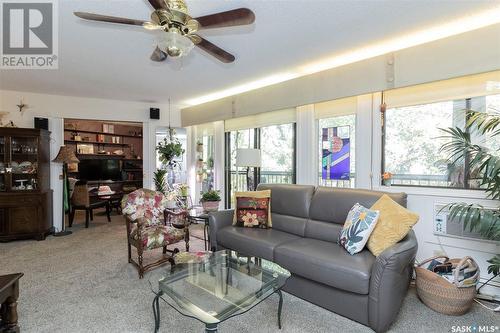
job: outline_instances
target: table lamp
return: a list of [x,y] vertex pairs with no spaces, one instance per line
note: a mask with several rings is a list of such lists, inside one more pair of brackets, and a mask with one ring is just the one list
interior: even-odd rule
[[[260,168],[262,163],[261,154],[261,149],[253,149],[247,148],[245,149],[238,149],[236,153],[236,167],[246,167],[247,169],[246,175],[247,185],[247,189],[251,190],[250,189],[250,182],[249,171],[251,167]],[[256,189],[256,184],[255,180],[254,182],[252,190]],[[239,178],[237,171],[237,179]]]
[[69,235],[73,232],[66,230],[65,223],[65,214],[69,207],[69,202],[67,173],[68,165],[70,163],[80,163],[79,159],[75,155],[74,151],[69,147],[62,145],[56,157],[53,162],[63,164],[63,184],[62,207],[62,227],[59,232],[53,233],[57,237]]

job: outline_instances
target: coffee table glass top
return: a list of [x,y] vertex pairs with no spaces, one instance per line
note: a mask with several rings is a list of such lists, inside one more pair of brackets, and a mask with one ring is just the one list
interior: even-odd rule
[[290,272],[272,262],[259,258],[240,256],[232,251],[219,251],[214,253],[210,253],[198,263],[178,264],[171,271],[165,272],[159,280],[159,292],[167,296],[166,302],[183,315],[197,319],[206,324],[216,324],[236,315],[245,312],[282,288],[286,281],[290,276]]

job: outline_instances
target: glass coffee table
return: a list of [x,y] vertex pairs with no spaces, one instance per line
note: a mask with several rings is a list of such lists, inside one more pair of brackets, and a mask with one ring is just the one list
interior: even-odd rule
[[287,280],[290,276],[290,272],[272,262],[259,258],[238,255],[237,252],[224,250],[208,254],[202,258],[186,263],[174,265],[171,269],[161,274],[158,283],[158,291],[154,291],[153,309],[155,321],[155,333],[160,329],[160,311],[159,302],[160,298],[181,314],[204,323],[206,332],[217,332],[218,324],[232,317],[243,314],[275,293],[279,296],[278,315],[278,326],[281,330],[281,313],[283,300],[281,290]]

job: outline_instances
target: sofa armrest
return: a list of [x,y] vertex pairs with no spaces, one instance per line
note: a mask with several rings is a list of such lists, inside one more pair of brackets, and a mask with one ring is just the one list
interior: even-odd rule
[[234,209],[229,209],[211,213],[209,216],[209,225],[210,245],[210,249],[218,249],[217,242],[217,232],[224,227],[232,225],[234,213]]
[[407,291],[413,270],[414,262],[418,247],[417,239],[412,229],[403,240],[391,247],[383,251],[377,258],[372,268],[370,281],[369,300],[369,323],[371,328],[378,332],[385,332],[397,316],[402,302],[407,293]]

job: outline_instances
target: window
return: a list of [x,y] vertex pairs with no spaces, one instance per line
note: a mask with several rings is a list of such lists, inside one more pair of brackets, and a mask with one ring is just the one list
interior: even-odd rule
[[[392,185],[445,187],[460,188],[478,188],[479,181],[474,179],[474,175],[470,175],[465,163],[461,165],[452,165],[448,163],[446,154],[440,149],[448,140],[441,128],[458,127],[464,128],[467,110],[482,112],[500,112],[500,95],[491,95],[471,98],[392,108],[387,109],[385,117],[385,137],[383,163],[383,171],[393,173]],[[496,151],[500,146],[499,140],[486,137],[475,137],[473,141]]]
[[[295,123],[266,126],[257,128],[233,130],[226,133],[226,147],[230,147],[226,154],[226,206],[229,208],[234,205],[233,198],[234,191],[245,191],[248,189],[247,180],[247,171],[251,172],[249,175],[251,179],[255,179],[256,183],[295,183]],[[236,168],[236,151],[241,148],[254,148],[261,149],[262,165],[259,171],[253,172],[244,168]]]
[[261,138],[260,143],[262,158],[262,166],[260,170],[260,183],[286,183],[290,184],[295,183],[294,175],[295,165],[295,124],[285,124],[283,125],[275,125],[261,128],[260,131]]
[[242,130],[237,130],[229,132],[226,132],[226,147],[229,147],[229,150],[226,150],[226,180],[225,184],[226,188],[226,207],[229,208],[234,206],[233,198],[234,192],[241,191],[245,191],[247,187],[246,182],[246,170],[236,167],[236,155],[237,149],[244,148],[256,148],[255,137],[255,129],[244,129]]
[[197,144],[197,151],[198,159],[199,163],[197,163],[197,182],[201,183],[201,192],[205,192],[214,189],[214,135],[203,135],[200,137],[198,137]]
[[[319,164],[318,183],[320,186],[341,187],[346,187],[355,188],[355,132],[356,114],[332,117],[318,120],[319,136],[318,140],[319,144]],[[335,138],[340,145],[333,142],[334,138]]]

